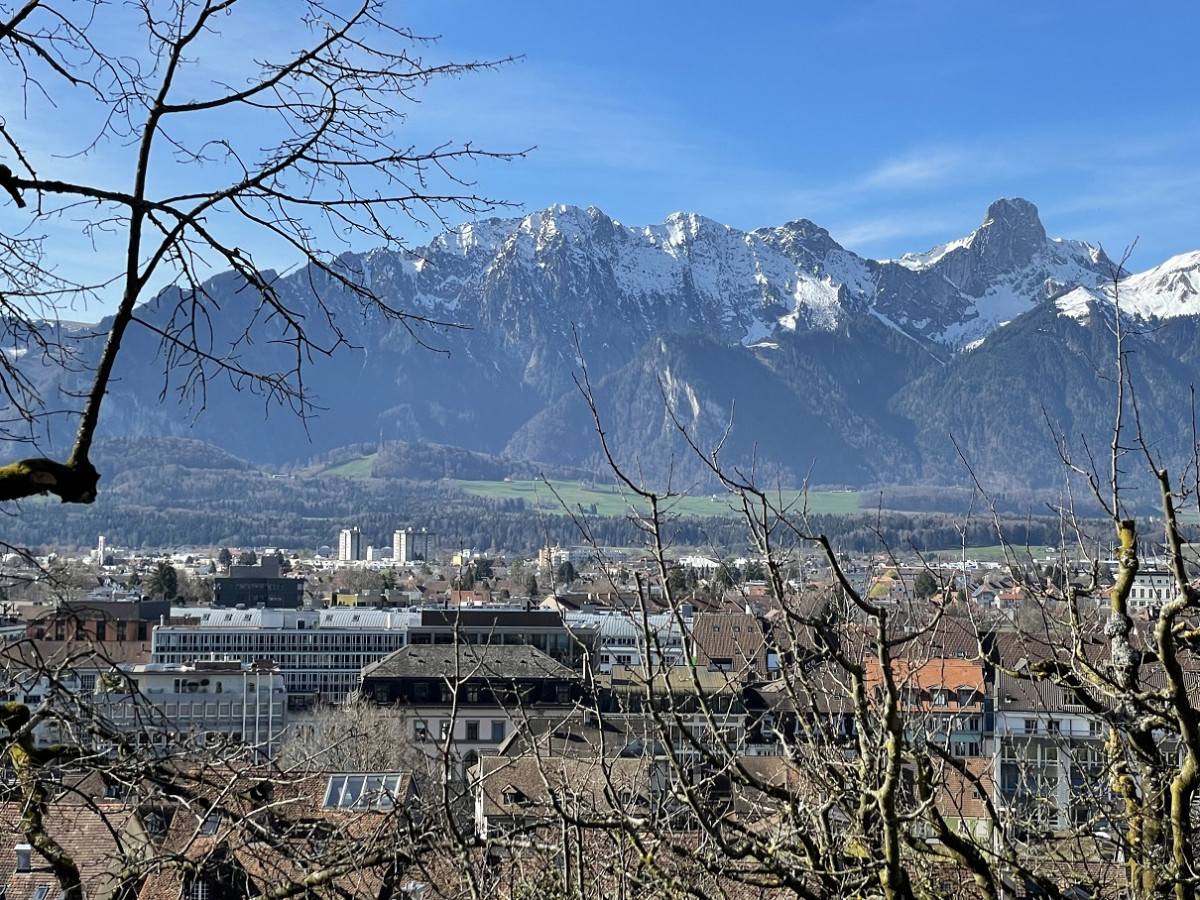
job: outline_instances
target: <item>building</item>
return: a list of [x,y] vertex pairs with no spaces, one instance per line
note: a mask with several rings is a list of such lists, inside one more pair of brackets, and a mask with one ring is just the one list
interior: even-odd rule
[[[984,665],[979,661],[956,657],[946,658],[936,656],[926,659],[897,658],[892,661],[892,677],[898,691],[900,707],[910,740],[937,743],[958,759],[983,757],[985,731],[990,714]],[[867,661],[866,682],[877,708],[883,701],[884,683],[881,666],[876,658]]]
[[1164,603],[1175,596],[1178,590],[1173,574],[1164,568],[1146,567],[1138,570],[1134,577],[1128,600],[1129,610],[1143,612],[1151,616],[1156,616]]
[[637,731],[646,725],[657,731],[656,740],[669,742],[676,758],[683,765],[699,765],[702,760],[701,748],[729,748],[740,755],[747,745],[749,719],[743,687],[736,673],[685,665],[638,667],[617,665],[608,674],[596,676],[597,704],[600,712],[626,732]]
[[248,749],[257,759],[273,758],[287,726],[287,691],[281,672],[269,662],[250,664],[234,661],[198,661],[192,664],[172,663],[122,664],[101,675],[92,703],[97,717],[117,732],[136,736],[136,742],[165,755],[178,756],[193,752],[221,750],[222,756]]
[[692,621],[692,656],[698,664],[707,668],[737,673],[745,683],[766,682],[780,675],[780,654],[771,648],[760,621],[751,614],[739,612],[697,612]]
[[[67,895],[85,900],[161,900],[166,897],[200,900],[250,900],[275,892],[318,900],[352,897],[362,900],[420,900],[412,888],[428,869],[392,864],[414,846],[421,818],[419,790],[411,774],[400,772],[287,772],[252,765],[215,763],[208,766],[182,766],[174,782],[162,785],[137,779],[125,782],[93,772],[61,774],[61,789],[47,791],[38,811],[39,839],[51,842],[63,856],[53,866],[19,829],[29,803],[16,789],[0,796],[0,819],[9,826],[7,847],[0,847],[0,896],[10,900],[53,900]],[[59,879],[67,869],[78,873],[79,887],[64,893]],[[313,872],[327,873],[322,879],[312,879]]]
[[648,614],[644,619],[629,610],[605,608],[586,603],[581,609],[561,612],[565,625],[583,646],[591,648],[589,664],[594,673],[608,673],[616,666],[635,667],[648,664],[654,666],[679,664],[685,660],[684,634],[691,622],[691,608],[686,606],[678,617],[673,613]]
[[143,642],[148,640],[153,626],[170,611],[170,602],[166,600],[151,600],[143,598],[139,592],[114,585],[106,585],[97,588],[78,600],[64,601],[51,607],[28,606],[23,609],[26,637],[33,640],[60,641],[93,640],[103,642]]
[[225,608],[285,608],[296,609],[303,606],[305,581],[301,578],[286,577],[281,574],[279,559],[268,556],[262,558],[258,565],[230,565],[228,575],[215,577],[213,606]]
[[1110,789],[1105,744],[1109,732],[1103,720],[1089,713],[1070,691],[1052,682],[1015,678],[999,670],[995,682],[995,710],[992,746],[994,757],[996,804],[1008,829],[1019,837],[1056,832],[1105,820],[1109,808],[1116,805]]
[[149,642],[126,641],[101,643],[90,639],[75,641],[45,641],[26,639],[0,646],[0,702],[23,704],[32,709],[44,707],[53,713],[38,718],[33,725],[32,734],[34,747],[45,748],[59,744],[79,742],[80,730],[94,720],[92,698],[103,675],[111,671],[115,665],[144,663],[150,660]]
[[586,820],[636,816],[641,819],[658,818],[674,803],[671,794],[672,773],[666,758],[647,756],[608,758],[549,757],[529,756],[514,758],[484,755],[472,771],[476,832],[482,840],[536,834],[552,840],[561,821],[560,809]]
[[256,609],[213,608],[181,608],[173,610],[171,619],[153,630],[151,661],[158,663],[188,663],[208,659],[232,659],[247,663],[270,658],[280,667],[292,708],[320,701],[340,702],[357,689],[362,668],[405,645],[412,614],[403,611],[342,608],[323,610]]
[[594,633],[585,628],[570,627],[556,610],[497,607],[474,608],[420,609],[409,628],[409,645],[448,644],[458,642],[475,644],[531,645],[557,661],[574,666],[594,639]]
[[581,675],[530,645],[460,644],[408,646],[363,670],[361,695],[376,705],[396,707],[410,719],[414,745],[433,756],[447,749],[463,768],[473,765],[481,753],[493,752],[518,729],[534,721],[560,721],[570,717],[585,696]]
[[[115,792],[112,782],[105,783],[99,778],[74,778],[65,781],[69,789],[50,792],[40,813],[39,827],[56,842],[58,850],[69,859],[80,879],[79,892],[72,895],[89,900],[114,900],[119,897],[136,897],[140,878],[121,878],[127,872],[141,872],[139,864],[146,848],[152,846],[153,832],[147,826],[143,810]],[[9,830],[6,836],[8,843],[0,851],[0,897],[23,900],[55,900],[66,895],[54,868],[40,852],[36,852],[24,836]],[[0,795],[0,819],[14,830],[28,813],[28,802],[14,791]]]
[[339,703],[358,688],[362,669],[407,645],[448,645],[457,640],[465,643],[528,644],[569,665],[579,658],[589,634],[586,629],[568,629],[559,613],[547,610],[501,609],[376,609],[340,605],[321,610],[202,608],[178,608],[153,632],[151,661],[165,663],[187,663],[207,659],[230,659],[250,663],[263,659],[273,659],[283,674],[293,708],[318,701]]
[[409,564],[419,560],[431,560],[434,547],[434,535],[428,532],[425,528],[415,531],[411,527],[403,530],[396,530],[393,535],[393,552],[392,556],[394,564]]
[[365,558],[362,535],[358,527],[343,528],[339,533],[338,546],[338,561],[357,561]]

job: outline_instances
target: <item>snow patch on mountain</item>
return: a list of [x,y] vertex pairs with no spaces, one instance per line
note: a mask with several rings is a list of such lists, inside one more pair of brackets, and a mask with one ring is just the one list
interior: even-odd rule
[[1123,314],[1144,319],[1167,319],[1185,316],[1200,316],[1200,251],[1194,251],[1171,258],[1160,265],[1144,272],[1126,276],[1114,284],[1102,284],[1093,290],[1078,288],[1059,297],[1055,303],[1060,314],[1085,322],[1095,304],[1113,305],[1118,303]]
[[[1122,310],[1144,317],[1165,318],[1200,315],[1200,251],[1194,251],[1171,258],[1161,265],[1142,273],[1131,275],[1119,281],[1119,300]],[[1105,292],[1111,297],[1112,291],[1110,286]]]
[[917,253],[907,253],[898,259],[891,261],[915,272],[919,272],[930,268],[938,263],[948,254],[960,248],[970,248],[974,237],[974,233],[966,237],[938,245],[925,252]]
[[1062,295],[1054,302],[1060,316],[1066,316],[1074,319],[1082,324],[1088,324],[1092,310],[1097,303],[1106,303],[1107,299],[1102,293],[1091,289],[1080,287]]

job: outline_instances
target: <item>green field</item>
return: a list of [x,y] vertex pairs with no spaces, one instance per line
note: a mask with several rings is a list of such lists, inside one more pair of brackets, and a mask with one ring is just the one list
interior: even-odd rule
[[352,460],[323,469],[318,470],[320,474],[326,474],[355,479],[363,479],[372,477],[372,470],[377,454],[371,455]]
[[[633,504],[642,509],[643,504],[631,496],[624,495],[614,486],[590,486],[574,482],[554,481],[516,481],[494,482],[458,481],[457,486],[467,494],[494,499],[519,499],[524,501],[526,509],[536,510],[550,514],[564,514],[581,510],[590,515],[611,516],[625,516]],[[668,501],[670,513],[691,516],[728,516],[735,512],[731,495],[715,494],[674,498]],[[844,514],[857,511],[859,494],[855,492],[810,492],[807,496],[807,511],[814,513]],[[800,492],[791,491],[774,499],[791,505],[798,512],[800,508]]]
[[[625,496],[613,485],[587,485],[577,482],[534,480],[502,482],[455,480],[454,484],[467,494],[501,500],[518,499],[524,501],[526,509],[561,515],[582,510],[590,515],[609,516],[625,516],[635,498]],[[692,516],[728,516],[737,512],[732,505],[734,497],[723,494],[676,497],[667,501],[672,514]],[[809,492],[807,496],[807,510],[815,514],[844,514],[857,512],[860,493],[849,491]],[[341,463],[305,470],[304,475],[332,475],[352,479],[370,479],[377,454],[370,454]],[[794,511],[799,511],[802,500],[800,491],[787,491],[772,497],[774,502],[789,504]]]

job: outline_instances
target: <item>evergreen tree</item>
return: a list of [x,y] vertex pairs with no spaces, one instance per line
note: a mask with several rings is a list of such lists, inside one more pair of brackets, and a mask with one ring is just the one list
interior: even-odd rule
[[931,597],[938,591],[938,585],[937,581],[929,571],[922,571],[915,577],[913,587],[915,598],[923,600]]
[[556,581],[561,584],[568,585],[572,584],[577,578],[577,573],[571,561],[568,559],[559,565],[555,572]]
[[147,592],[150,596],[170,600],[177,596],[179,583],[178,573],[172,565],[164,561],[159,561],[156,566],[147,584]]

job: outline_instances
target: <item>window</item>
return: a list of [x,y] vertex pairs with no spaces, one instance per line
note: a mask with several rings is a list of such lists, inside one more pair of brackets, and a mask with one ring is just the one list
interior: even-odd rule
[[1047,734],[1056,735],[1061,733],[1061,724],[1058,720],[1052,719],[1048,719],[1047,724]]
[[33,900],[45,900],[48,896],[50,889],[49,885],[39,885],[35,890],[32,896]]
[[1024,732],[1027,734],[1036,734],[1038,730],[1038,724],[1036,719],[1025,719],[1023,724]]
[[1075,690],[1064,688],[1061,692],[1061,703],[1065,709],[1075,711],[1081,711],[1086,708],[1080,703],[1079,698]]
[[212,812],[206,816],[200,826],[199,833],[205,836],[212,836],[216,834],[220,825],[220,813],[216,812]]
[[465,740],[468,742],[479,742],[479,721],[467,721],[465,725]]
[[441,720],[439,723],[439,740],[443,742],[450,738],[451,732],[451,723],[447,720]]
[[420,742],[428,741],[429,737],[427,723],[419,721],[414,723],[414,737],[415,741]]
[[343,773],[330,776],[323,805],[327,808],[354,809],[392,809],[396,797],[401,794],[404,775],[397,773]]
[[493,743],[500,743],[504,741],[506,729],[504,721],[497,721],[493,720],[491,726],[491,739]]
[[158,837],[163,835],[166,830],[166,822],[164,816],[158,812],[152,811],[145,816],[145,825],[149,833],[153,836]]

